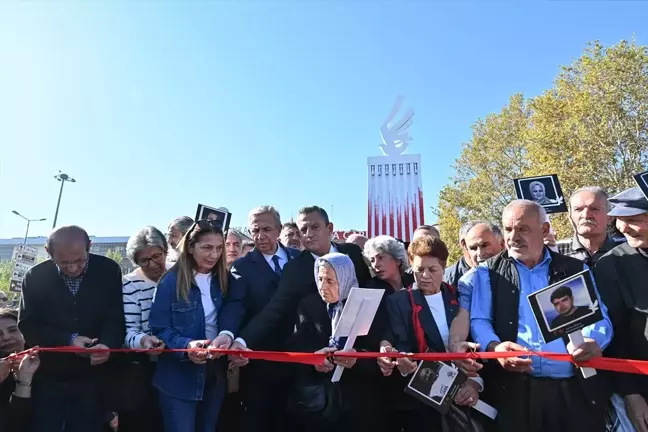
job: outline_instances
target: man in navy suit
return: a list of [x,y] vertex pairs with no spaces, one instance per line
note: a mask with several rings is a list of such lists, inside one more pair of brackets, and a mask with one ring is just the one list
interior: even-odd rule
[[[244,297],[245,315],[241,328],[245,327],[264,308],[276,291],[285,264],[299,254],[299,250],[285,247],[278,240],[282,226],[279,213],[272,206],[264,206],[253,209],[249,214],[248,225],[256,247],[246,255],[233,263],[231,270],[232,275],[241,282],[241,286],[245,291]],[[243,420],[243,430],[256,432],[286,430],[285,415],[289,386],[285,385],[290,375],[291,365],[286,363],[275,363],[256,360],[241,370],[241,380],[240,385],[245,412]],[[292,332],[293,324],[293,316],[286,316],[285,322],[280,325],[278,329],[263,341],[262,346],[254,347],[260,350],[280,351],[285,350],[285,343]],[[245,345],[238,339],[231,349],[242,349]],[[241,358],[231,358],[235,364]]]

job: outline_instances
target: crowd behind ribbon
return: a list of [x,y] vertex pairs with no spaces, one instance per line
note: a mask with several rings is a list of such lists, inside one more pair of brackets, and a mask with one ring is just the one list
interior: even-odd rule
[[[571,242],[556,249],[545,210],[537,202],[514,200],[503,209],[501,225],[471,220],[458,233],[464,257],[448,266],[448,249],[433,226],[421,226],[413,233],[410,245],[386,235],[369,239],[355,234],[345,243],[332,243],[333,224],[325,210],[316,206],[301,208],[295,223],[283,223],[273,206],[251,209],[247,222],[254,244],[249,246],[234,229],[224,233],[214,222],[183,217],[172,220],[165,234],[151,225],[140,229],[127,243],[127,256],[138,268],[123,277],[117,262],[91,253],[89,235],[77,225],[58,228],[49,235],[46,246],[50,259],[33,267],[24,278],[20,311],[0,309],[0,430],[16,432],[100,432],[118,424],[119,431],[213,432],[220,431],[472,431],[576,431],[633,430],[648,432],[648,381],[645,376],[600,372],[585,380],[574,364],[602,356],[648,360],[647,322],[648,306],[648,199],[635,187],[610,198],[601,188],[589,187],[576,190],[569,199],[569,215],[575,232]],[[576,347],[562,340],[544,343],[526,296],[587,268],[593,272],[603,320],[582,330],[586,342]],[[554,361],[535,356],[484,361],[466,360],[456,362],[469,377],[454,398],[454,409],[444,416],[403,391],[418,365],[413,359],[389,357],[392,352],[496,351],[541,351],[571,354],[574,363]],[[335,355],[344,351],[345,339],[332,337],[352,287],[384,290],[382,301],[368,335],[359,337],[350,351],[381,352],[385,356],[375,360]],[[247,359],[244,353],[252,350],[326,353],[326,360],[315,366]],[[562,297],[551,300],[557,311],[566,316],[576,312],[573,295],[561,291]],[[472,408],[481,398],[499,411],[493,421]],[[79,347],[80,353],[38,352],[38,347]],[[124,347],[146,350],[138,353],[109,353],[99,349]],[[239,349],[241,355],[220,355],[207,348]],[[336,365],[345,369],[339,384],[330,383]],[[613,238],[611,226],[625,238]],[[34,347],[24,356],[13,354]]]

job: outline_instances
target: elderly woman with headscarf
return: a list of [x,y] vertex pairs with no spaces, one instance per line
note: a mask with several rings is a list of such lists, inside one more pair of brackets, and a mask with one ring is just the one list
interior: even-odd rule
[[547,205],[558,204],[558,200],[553,200],[546,197],[546,191],[545,186],[542,182],[538,181],[534,181],[529,184],[529,192],[530,190],[532,200],[536,202],[541,205]]
[[[359,396],[365,394],[364,388],[369,381],[379,377],[378,373],[373,374],[367,373],[366,368],[376,370],[375,361],[357,361],[353,358],[337,357],[333,354],[344,349],[347,337],[334,337],[341,319],[346,302],[353,287],[358,287],[358,283],[353,262],[348,256],[340,253],[330,253],[319,258],[315,261],[314,272],[319,295],[325,304],[327,314],[330,320],[330,330],[328,341],[319,338],[318,342],[326,346],[317,352],[331,355],[323,364],[315,366],[315,370],[320,373],[313,377],[313,382],[322,383],[331,380],[331,373],[337,365],[348,369],[343,375],[340,382],[339,392],[342,402],[337,417],[334,421],[313,416],[305,425],[310,430],[333,427],[337,430],[364,430],[370,424],[369,420],[372,414],[365,409]],[[358,350],[367,350],[365,337],[358,337],[353,347],[345,352],[354,352]],[[313,300],[313,314],[318,306]]]
[[126,246],[126,254],[130,261],[138,267],[132,272],[124,276],[122,290],[126,329],[124,345],[129,348],[142,349],[151,349],[150,356],[139,354],[130,354],[129,366],[132,374],[138,376],[137,383],[131,381],[132,393],[137,395],[133,405],[119,414],[119,431],[154,431],[161,430],[162,426],[157,400],[158,396],[152,384],[156,358],[164,347],[164,343],[151,333],[149,326],[149,313],[157,284],[165,272],[168,243],[163,233],[155,227],[146,226],[130,237]]

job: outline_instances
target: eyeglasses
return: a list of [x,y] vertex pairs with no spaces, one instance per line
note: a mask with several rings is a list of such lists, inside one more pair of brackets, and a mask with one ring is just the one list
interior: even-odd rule
[[150,265],[151,261],[158,263],[160,260],[164,255],[164,253],[160,252],[155,254],[148,258],[143,258],[138,260],[138,265],[143,268],[147,267]]
[[84,266],[88,259],[87,256],[86,258],[74,260],[75,261],[64,261],[56,262],[56,263],[59,267],[68,268],[73,266],[77,267],[82,266]]

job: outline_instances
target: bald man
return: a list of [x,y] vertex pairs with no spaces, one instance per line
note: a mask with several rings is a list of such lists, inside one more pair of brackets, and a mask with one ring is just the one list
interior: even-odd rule
[[[100,388],[108,394],[105,385],[110,380],[107,369],[101,366],[109,360],[110,353],[94,353],[91,347],[102,349],[121,348],[125,335],[124,315],[122,301],[122,273],[118,264],[109,258],[89,253],[91,244],[87,232],[78,226],[64,226],[53,231],[47,240],[46,249],[51,258],[33,267],[25,274],[19,326],[27,346],[54,347],[69,346],[88,350],[84,355],[57,353],[41,353],[41,364],[34,382],[32,394],[33,412],[38,414],[32,418],[32,431],[101,432],[103,428],[103,410],[118,411],[101,405],[98,397]],[[106,382],[99,383],[100,378],[105,378]]]
[[[471,335],[482,351],[503,352],[533,350],[570,354],[572,362],[579,363],[600,356],[612,339],[613,331],[605,306],[599,298],[603,320],[582,329],[585,342],[577,347],[568,347],[561,338],[545,344],[527,296],[589,268],[580,261],[554,252],[545,246],[544,240],[550,228],[545,211],[537,202],[516,199],[506,206],[502,215],[502,224],[507,250],[467,273],[459,282],[460,302],[464,308],[466,297],[471,297],[470,308]],[[605,409],[609,396],[599,374],[588,378],[586,386],[582,385],[583,376],[571,363],[551,360],[539,356],[502,358],[497,360],[486,379],[486,389],[490,377],[495,405],[498,410],[497,431],[526,431],[605,430]]]
[[346,243],[352,243],[357,245],[362,249],[364,249],[364,247],[368,239],[367,237],[361,234],[354,233],[354,234],[349,235],[349,236],[346,241]]

